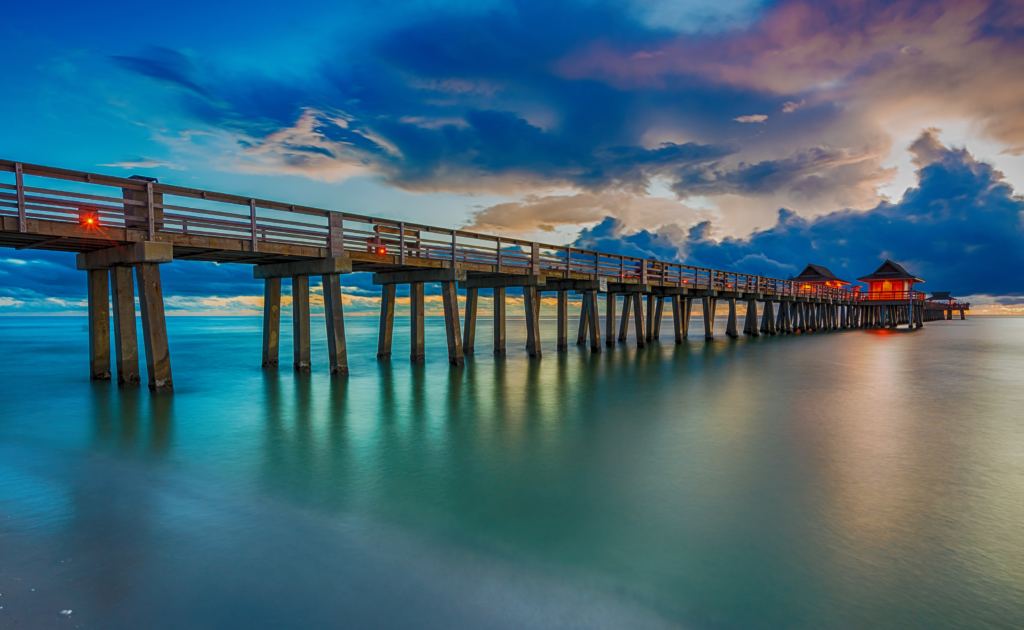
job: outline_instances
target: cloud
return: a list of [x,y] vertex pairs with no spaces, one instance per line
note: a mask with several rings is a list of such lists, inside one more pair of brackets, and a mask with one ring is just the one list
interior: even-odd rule
[[104,166],[129,169],[145,168],[157,168],[162,167],[174,170],[184,170],[184,167],[175,164],[170,162],[155,159],[139,157],[116,162],[99,165]]
[[767,115],[758,114],[756,115],[745,115],[734,118],[732,120],[742,123],[764,123],[768,119]]
[[798,102],[788,101],[783,104],[782,111],[784,113],[792,113],[801,107],[806,104],[806,100],[802,100]]
[[808,220],[785,208],[779,211],[776,225],[743,238],[714,239],[712,223],[704,221],[684,232],[679,226],[668,226],[656,231],[627,232],[612,218],[592,230],[583,230],[576,244],[580,247],[598,247],[611,251],[672,259],[692,265],[781,277],[793,274],[810,262],[824,265],[848,281],[871,272],[886,258],[892,258],[928,281],[927,289],[952,291],[956,295],[1002,296],[1002,300],[1024,298],[1024,277],[1017,271],[1024,267],[1024,202],[992,166],[978,161],[965,150],[944,147],[935,139],[936,129],[924,131],[911,148],[919,167],[919,186],[907,190],[899,203],[884,202],[869,211],[842,210]]

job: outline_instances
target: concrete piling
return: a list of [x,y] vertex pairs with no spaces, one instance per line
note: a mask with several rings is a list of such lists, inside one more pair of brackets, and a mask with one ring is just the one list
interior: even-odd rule
[[506,320],[505,287],[499,287],[493,289],[493,354],[497,356],[506,356]]
[[542,358],[542,353],[539,320],[539,315],[540,305],[539,300],[540,294],[536,286],[524,286],[523,289],[526,314],[527,328],[527,349],[528,353],[531,358]]
[[645,332],[643,311],[641,297],[641,293],[632,293],[634,322],[636,333],[637,347],[642,348],[646,347],[646,337]]
[[138,351],[133,271],[131,267],[118,266],[110,269],[110,282],[113,311],[113,323],[117,381],[118,386],[138,386],[141,382]]
[[140,306],[149,382],[148,387],[154,391],[163,391],[172,390],[173,386],[160,274],[158,263],[143,263],[136,266],[137,288]]
[[425,309],[424,282],[411,282],[410,287],[410,362],[415,363],[425,363]]
[[726,335],[731,338],[738,338],[739,336],[737,329],[737,319],[736,298],[728,298],[728,306],[729,310],[726,331]]
[[296,276],[291,278],[292,294],[293,334],[293,369],[298,372],[311,372],[311,353],[309,289],[308,276]]
[[619,342],[626,342],[628,334],[629,325],[632,303],[632,294],[626,293],[624,296],[618,335],[617,340]]
[[578,331],[576,345],[581,346],[585,345],[587,342],[587,335],[589,328],[589,321],[588,306],[587,302],[588,298],[588,293],[584,292],[582,297],[580,315],[578,326]]
[[89,351],[90,380],[110,380],[111,376],[110,366],[110,337],[109,274],[107,269],[93,269],[87,271],[87,276]]
[[601,329],[599,315],[598,296],[596,292],[592,291],[587,291],[585,295],[587,296],[586,301],[590,332],[590,348],[592,353],[600,353],[602,349],[601,338]]
[[568,351],[568,290],[559,290],[557,300],[557,332],[556,351]]
[[615,345],[616,333],[616,294],[609,291],[606,295],[605,322],[605,345],[611,347]]
[[705,337],[706,340],[712,340],[715,314],[717,303],[717,299],[712,297],[704,297],[702,300]]
[[281,277],[264,279],[264,307],[262,353],[262,368],[277,368],[279,364],[280,310],[281,296]]
[[466,301],[462,348],[463,355],[475,354],[475,338],[477,318],[478,300],[478,288],[468,288],[466,291]]
[[453,366],[464,366],[464,360],[458,303],[457,287],[455,281],[446,281],[441,283],[442,297],[448,352],[449,364]]
[[339,274],[328,274],[322,276],[322,283],[324,302],[329,361],[329,371],[331,376],[348,376],[349,372],[347,360],[347,345],[345,333],[343,307],[340,279]]
[[380,360],[390,360],[392,353],[392,347],[397,284],[387,284],[381,286],[381,306],[379,323],[378,346],[376,358]]
[[653,326],[653,333],[652,337],[656,340],[660,338],[660,332],[663,318],[664,300],[664,296],[657,296],[656,298],[654,319]]

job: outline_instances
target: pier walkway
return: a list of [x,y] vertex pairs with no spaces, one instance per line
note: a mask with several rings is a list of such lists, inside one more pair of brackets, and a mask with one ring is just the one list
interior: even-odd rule
[[[639,347],[659,338],[665,301],[670,302],[676,344],[687,338],[694,298],[702,301],[704,338],[714,338],[714,317],[720,301],[728,307],[727,337],[897,326],[922,327],[925,321],[964,315],[970,304],[928,301],[921,292],[896,292],[884,295],[599,252],[169,185],[139,176],[124,178],[0,160],[0,238],[0,247],[77,252],[77,267],[87,274],[91,377],[111,379],[111,326],[114,333],[114,362],[119,385],[140,384],[134,301],[137,287],[150,388],[157,390],[173,388],[159,267],[179,259],[253,265],[254,277],[265,282],[263,367],[278,366],[281,281],[290,279],[293,299],[293,368],[298,371],[310,370],[309,276],[322,276],[331,374],[348,374],[340,275],[370,272],[382,295],[377,358],[390,359],[397,284],[411,286],[411,361],[424,361],[424,283],[441,283],[450,364],[458,366],[475,350],[478,290],[494,289],[494,354],[505,354],[505,290],[522,289],[527,313],[527,350],[531,357],[541,357],[539,306],[543,291],[558,294],[557,351],[569,348],[569,290],[583,297],[575,342],[596,351],[626,340],[632,318]],[[467,292],[464,319],[458,311],[457,289]],[[741,330],[737,313],[737,302],[747,306]],[[604,294],[604,343],[600,316],[600,294]]]

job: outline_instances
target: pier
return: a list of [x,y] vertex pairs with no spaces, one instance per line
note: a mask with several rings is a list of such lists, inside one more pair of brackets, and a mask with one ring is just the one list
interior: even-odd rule
[[[569,291],[582,297],[575,342],[595,352],[626,341],[632,324],[639,348],[660,339],[666,300],[670,303],[675,344],[688,339],[694,299],[703,311],[703,338],[713,340],[716,310],[727,310],[726,337],[790,334],[871,328],[920,328],[928,321],[964,316],[970,305],[949,298],[929,299],[908,280],[906,290],[891,289],[902,268],[888,260],[878,271],[891,288],[859,292],[818,273],[784,280],[476,233],[170,185],[140,175],[126,178],[0,160],[0,169],[13,183],[0,183],[0,247],[74,252],[88,285],[89,375],[97,380],[116,378],[119,385],[130,386],[141,383],[134,302],[138,296],[150,389],[173,390],[159,266],[185,260],[252,265],[254,278],[264,280],[263,368],[279,367],[282,280],[292,283],[293,369],[302,373],[311,370],[309,276],[322,276],[331,375],[349,374],[340,275],[369,272],[382,291],[377,360],[391,360],[397,284],[409,285],[411,301],[409,360],[424,362],[424,284],[440,283],[449,363],[456,367],[477,350],[476,327],[479,290],[494,290],[493,354],[506,354],[505,291],[521,291],[526,309],[526,350],[531,358],[542,358],[540,300],[544,292],[557,294],[557,352],[569,348]],[[458,290],[466,291],[464,315],[459,310]],[[740,328],[738,306],[746,307]],[[603,295],[604,329],[600,319]]]

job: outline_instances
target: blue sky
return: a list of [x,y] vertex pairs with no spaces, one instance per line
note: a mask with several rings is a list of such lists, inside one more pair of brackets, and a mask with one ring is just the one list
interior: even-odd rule
[[[1024,171],[1024,7],[1003,1],[830,0],[821,2],[543,2],[179,3],[172,7],[134,3],[14,5],[0,26],[0,52],[7,61],[0,110],[0,153],[5,158],[83,170],[157,176],[163,181],[344,210],[546,240],[636,249],[687,262],[783,276],[813,261],[854,276],[871,271],[885,256],[909,264],[937,290],[946,289],[1004,309],[1024,303],[1016,251],[1024,251],[1020,193]],[[79,310],[85,287],[66,255],[0,251],[0,313],[65,312]],[[258,301],[249,270],[180,263],[166,269],[168,294],[180,312],[250,312]],[[375,307],[365,279],[352,277],[353,309]],[[843,234],[857,234],[858,247],[840,245]],[[21,272],[29,261],[45,261],[29,277]]]

